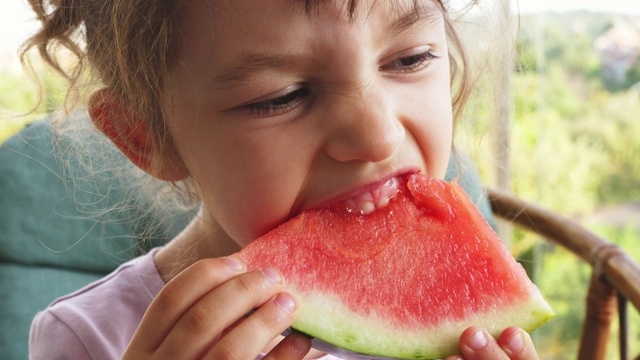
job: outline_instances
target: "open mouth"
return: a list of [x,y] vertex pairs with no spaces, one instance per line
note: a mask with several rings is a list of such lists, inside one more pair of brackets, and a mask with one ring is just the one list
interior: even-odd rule
[[364,192],[342,201],[336,205],[337,208],[341,208],[351,213],[358,213],[363,215],[370,214],[379,209],[385,207],[394,196],[398,193],[399,189],[400,179],[397,177],[392,177],[381,186],[370,191],[366,191]]

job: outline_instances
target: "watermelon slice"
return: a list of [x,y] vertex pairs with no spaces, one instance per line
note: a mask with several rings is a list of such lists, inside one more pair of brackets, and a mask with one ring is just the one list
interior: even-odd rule
[[331,344],[351,352],[389,358],[414,359],[435,359],[458,353],[458,341],[463,330],[472,325],[482,326],[495,336],[511,324],[531,332],[553,317],[554,313],[520,265],[514,259],[465,193],[455,182],[448,183],[419,174],[410,176],[387,206],[365,215],[334,208],[307,210],[246,246],[240,253],[250,271],[273,265],[283,273],[288,291],[294,294],[299,304],[299,314],[292,328],[317,339],[316,344]]

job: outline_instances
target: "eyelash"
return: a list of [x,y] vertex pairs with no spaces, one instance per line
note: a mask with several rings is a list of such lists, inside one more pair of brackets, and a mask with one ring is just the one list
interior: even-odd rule
[[[311,91],[307,88],[300,88],[282,96],[246,105],[243,107],[251,114],[255,114],[259,116],[268,116],[286,112],[294,108],[305,100],[309,95]],[[415,72],[428,65],[429,61],[439,57],[428,51],[395,60],[388,64],[380,67],[380,70],[389,70],[401,72]]]
[[380,67],[380,70],[390,70],[400,72],[413,72],[417,71],[421,69],[428,64],[430,60],[439,58],[430,51],[426,51],[424,52],[409,56],[400,58],[395,60],[390,63]]
[[289,111],[298,105],[310,94],[310,90],[307,88],[300,88],[282,96],[258,102],[246,105],[245,108],[250,114],[255,114],[261,116],[266,116]]

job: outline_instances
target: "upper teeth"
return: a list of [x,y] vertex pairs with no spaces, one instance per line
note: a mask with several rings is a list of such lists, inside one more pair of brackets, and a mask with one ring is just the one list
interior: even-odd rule
[[386,206],[389,202],[391,198],[397,194],[398,190],[399,180],[395,177],[388,180],[383,186],[372,191],[362,193],[343,201],[342,204],[348,212],[357,212],[361,214],[369,214],[380,208]]

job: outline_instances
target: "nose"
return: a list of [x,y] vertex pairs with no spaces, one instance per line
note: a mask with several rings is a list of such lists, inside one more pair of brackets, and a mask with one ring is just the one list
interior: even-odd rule
[[338,101],[332,101],[331,111],[327,118],[331,126],[326,146],[326,153],[334,159],[341,162],[354,161],[380,162],[392,156],[396,150],[405,139],[405,130],[394,110],[393,96],[385,96],[383,89],[371,86],[339,97]]

